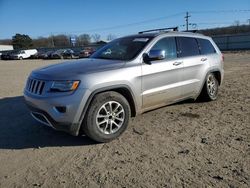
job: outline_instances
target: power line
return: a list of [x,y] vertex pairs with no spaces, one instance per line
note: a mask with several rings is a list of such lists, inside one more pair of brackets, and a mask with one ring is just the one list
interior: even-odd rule
[[[185,14],[185,12],[180,12],[178,13],[166,16],[160,17],[142,21],[125,24],[117,25],[108,27],[104,27],[96,28],[86,30],[70,31],[66,33],[77,33],[83,32],[83,33],[103,31],[114,30],[123,28],[136,26],[145,24],[162,20],[165,20]],[[186,12],[186,17],[185,15],[186,23],[186,30],[188,30],[189,22],[190,13],[195,14],[207,14],[214,13],[212,14],[219,13],[217,14],[230,13],[249,13],[250,11],[250,9],[240,10],[236,10],[212,10],[196,11],[192,11]],[[58,32],[52,32],[54,34],[64,33],[66,32],[60,32],[56,31]],[[51,32],[45,34],[44,35],[50,34]]]
[[240,10],[235,9],[233,10],[211,10],[197,11],[190,11],[190,13],[195,14],[203,14],[216,13],[220,14],[221,13],[249,13],[250,11],[250,9]]
[[[138,22],[136,22],[125,24],[118,25],[109,27],[97,28],[86,30],[70,31],[72,33],[89,32],[95,32],[100,31],[113,30],[123,28],[135,26],[144,24],[153,22],[161,20],[166,20],[174,17],[183,15],[184,13],[185,12],[180,12],[178,13],[162,17],[155,18],[151,19]],[[53,32],[54,34],[57,33],[64,33],[62,32]],[[47,33],[45,34],[50,34],[48,33]]]

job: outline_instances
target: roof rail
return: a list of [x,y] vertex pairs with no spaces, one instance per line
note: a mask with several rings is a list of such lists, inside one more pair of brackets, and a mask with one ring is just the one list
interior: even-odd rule
[[162,28],[149,30],[143,31],[141,31],[137,34],[140,34],[152,32],[158,31],[159,32],[165,32],[169,30],[176,31],[178,31],[178,27],[170,27],[168,28]]

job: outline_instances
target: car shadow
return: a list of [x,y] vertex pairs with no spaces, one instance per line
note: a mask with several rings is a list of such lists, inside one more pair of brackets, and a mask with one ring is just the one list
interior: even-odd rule
[[6,98],[0,99],[0,149],[25,149],[32,148],[49,147],[72,146],[79,146],[97,144],[85,136],[81,136],[75,137],[63,132],[56,131],[51,128],[45,126],[34,120],[33,119],[30,114],[29,111],[24,102],[24,98],[21,96],[16,97]]

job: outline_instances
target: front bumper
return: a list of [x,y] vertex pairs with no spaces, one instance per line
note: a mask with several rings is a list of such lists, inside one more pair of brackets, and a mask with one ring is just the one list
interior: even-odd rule
[[[27,91],[24,91],[24,97],[27,105],[31,112],[32,117],[40,122],[57,130],[67,132],[75,136],[78,135],[81,124],[81,120],[82,114],[88,95],[89,91],[84,89],[79,89],[72,94],[63,96],[59,96],[55,97],[51,96],[50,97],[38,96],[31,94]],[[58,107],[62,107],[65,108],[65,111],[58,110]]]
[[61,131],[63,131],[71,134],[77,137],[79,129],[78,131],[78,129],[80,126],[80,124],[68,123],[61,122],[57,122],[46,112],[40,109],[36,108],[32,106],[28,103],[26,101],[26,103],[28,107],[31,111],[31,114],[34,119],[43,124],[47,126],[51,127],[56,130]]

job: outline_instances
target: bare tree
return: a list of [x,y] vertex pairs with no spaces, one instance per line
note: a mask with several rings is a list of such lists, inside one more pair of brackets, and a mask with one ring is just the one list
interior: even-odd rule
[[33,47],[37,48],[42,47],[53,47],[50,40],[48,39],[50,38],[41,37],[36,38],[38,39],[33,39]]
[[115,39],[117,37],[115,35],[111,34],[110,33],[107,37],[107,41],[111,41]]
[[68,36],[61,34],[62,35],[57,35],[53,36],[53,40],[55,48],[56,47],[65,47],[70,46],[70,41]]
[[77,39],[77,44],[78,46],[82,46],[87,45],[91,43],[91,37],[87,34],[82,34],[78,36]]
[[93,34],[92,37],[93,41],[95,42],[99,42],[101,38],[101,35],[97,34]]

